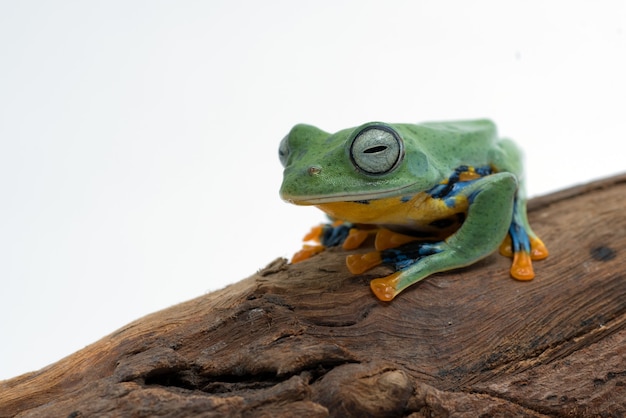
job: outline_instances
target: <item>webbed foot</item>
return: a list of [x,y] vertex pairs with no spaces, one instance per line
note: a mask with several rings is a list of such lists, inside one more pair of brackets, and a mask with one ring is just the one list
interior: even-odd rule
[[308,259],[317,254],[325,250],[325,246],[321,244],[321,238],[323,234],[324,224],[320,224],[311,228],[311,229],[303,238],[303,242],[313,242],[316,244],[304,244],[301,250],[297,252],[292,256],[291,263],[293,264],[301,262]]
[[352,224],[340,221],[336,221],[331,224],[321,224],[314,227],[304,236],[303,240],[305,243],[300,251],[293,255],[291,262],[296,263],[306,260],[330,247],[341,245],[346,250],[357,248],[366,240],[371,231],[354,228]]
[[346,257],[346,264],[349,271],[353,274],[361,274],[376,266],[380,265],[383,261],[380,253],[377,251],[375,252],[371,252],[364,254],[353,254]]
[[352,250],[360,247],[373,231],[369,230],[365,230],[354,228],[350,228],[348,235],[342,245],[343,250]]
[[[528,241],[528,250],[526,250],[524,245],[518,244],[514,244],[510,234],[507,234],[499,249],[501,255],[514,258],[510,269],[510,273],[513,278],[524,281],[531,280],[536,276],[531,262],[544,259],[550,254],[549,253],[544,243],[537,236],[531,236],[527,237]],[[517,246],[517,250],[513,249]]]
[[306,260],[319,253],[325,250],[325,247],[322,245],[307,245],[305,244],[300,251],[299,251],[292,256],[291,263],[294,264]]
[[399,282],[400,272],[397,272],[383,278],[374,279],[370,283],[370,287],[372,291],[377,298],[382,301],[390,301],[394,299],[400,291],[397,288]]
[[549,254],[547,248],[540,238],[532,236],[534,237],[530,237],[531,251],[530,253],[532,260],[541,260],[547,258]]

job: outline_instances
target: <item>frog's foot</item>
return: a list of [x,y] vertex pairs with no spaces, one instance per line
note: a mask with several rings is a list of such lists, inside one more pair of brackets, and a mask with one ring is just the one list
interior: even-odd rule
[[[424,246],[420,246],[419,254],[414,253],[409,257],[397,250],[387,250],[382,252],[382,264],[393,264],[397,271],[385,277],[375,279],[370,282],[370,287],[375,296],[382,301],[390,301],[409,286],[421,280],[435,271],[429,271],[429,266],[424,259],[430,257],[437,257],[445,244],[441,243],[437,245],[431,244]],[[414,246],[414,244],[409,244],[409,246]],[[437,264],[436,260],[433,264]]]
[[499,247],[499,252],[502,256],[509,257],[513,257],[513,249],[511,236],[508,233],[505,238]]
[[364,254],[353,254],[346,257],[346,264],[349,271],[353,274],[361,274],[370,269],[383,263],[383,260],[381,256],[380,252],[377,251]]
[[375,242],[375,248],[380,251],[392,248],[395,248],[408,243],[416,240],[417,238],[410,236],[394,232],[384,228],[377,231]]
[[312,227],[311,229],[303,238],[303,242],[311,242],[314,244],[304,244],[301,250],[296,253],[292,256],[291,263],[294,264],[306,260],[319,253],[325,250],[325,246],[321,245],[321,239],[323,235],[324,230],[327,226],[323,224]]
[[547,248],[543,242],[538,237],[530,237],[531,251],[530,253],[532,260],[541,260],[547,258],[549,254]]
[[401,272],[397,272],[383,278],[374,279],[370,283],[370,287],[372,291],[377,298],[382,301],[390,301],[396,297],[400,292],[402,290],[397,290],[398,285]]
[[549,254],[549,253],[545,245],[539,238],[534,236],[528,237],[529,241],[529,251],[522,249],[515,251],[511,237],[508,233],[499,248],[500,255],[514,258],[510,271],[511,276],[518,280],[532,280],[535,276],[532,264],[532,260],[541,260],[546,258]]
[[348,235],[342,245],[343,250],[352,250],[360,247],[363,243],[370,235],[377,230],[364,230],[356,228],[350,228]]
[[312,227],[310,231],[303,237],[302,241],[306,242],[310,241],[314,241],[319,243],[321,239],[325,225],[323,224],[319,224],[319,225]]
[[307,259],[329,247],[337,246],[343,243],[349,235],[349,231],[352,229],[352,225],[341,221],[337,221],[331,224],[321,224],[314,227],[304,236],[303,241],[310,244],[304,244],[302,249],[293,256],[291,262],[296,263]]
[[[529,237],[530,249],[530,255],[531,259],[536,261],[544,259],[548,257],[549,253],[545,245],[542,240],[535,236]],[[505,238],[501,244],[499,248],[499,253],[504,256],[509,257],[513,257],[514,255],[513,245],[511,237],[508,233]]]
[[325,246],[321,245],[307,245],[305,244],[300,251],[299,251],[292,256],[291,263],[294,264],[306,260],[319,253],[325,250]]
[[525,251],[514,252],[513,258],[513,262],[510,269],[510,273],[512,277],[518,280],[524,281],[531,280],[535,277],[534,271],[532,265],[531,257],[529,253]]

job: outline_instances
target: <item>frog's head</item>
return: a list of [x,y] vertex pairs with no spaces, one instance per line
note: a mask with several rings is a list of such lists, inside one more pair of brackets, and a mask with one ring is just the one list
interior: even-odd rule
[[412,136],[416,135],[404,125],[393,125],[377,122],[371,122],[358,127],[344,130],[331,134],[309,125],[296,125],[282,141],[279,148],[279,158],[285,169],[280,194],[283,199],[292,203],[306,205],[345,201],[357,201],[396,196],[424,190],[431,186],[436,174],[426,155]]

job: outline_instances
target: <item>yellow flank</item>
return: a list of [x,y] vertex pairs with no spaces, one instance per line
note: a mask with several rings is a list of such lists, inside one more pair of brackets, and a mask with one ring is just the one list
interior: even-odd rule
[[427,193],[421,192],[407,200],[402,197],[395,197],[372,200],[365,202],[334,202],[315,205],[333,218],[342,220],[357,224],[390,225],[402,227],[418,231],[431,231],[440,233],[444,229],[450,229],[452,233],[460,226],[462,220],[451,219],[449,227],[435,226],[431,223],[457,216],[460,212],[466,215],[468,207],[467,199],[463,196],[454,196],[455,203],[452,207],[448,206],[444,200],[434,198]]

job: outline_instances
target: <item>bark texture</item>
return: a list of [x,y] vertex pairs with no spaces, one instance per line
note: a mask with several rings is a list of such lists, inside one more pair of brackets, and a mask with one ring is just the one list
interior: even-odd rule
[[626,413],[626,174],[531,200],[529,207],[530,223],[552,252],[548,259],[535,263],[536,279],[523,283],[509,278],[510,260],[495,254],[472,267],[433,276],[403,292],[391,304],[378,301],[369,290],[370,279],[389,273],[383,266],[358,277],[350,274],[345,267],[345,250],[331,250],[294,266],[279,258],[258,273],[231,286],[141,318],[77,352],[41,370],[0,382],[0,416],[43,417],[133,416],[200,417],[235,416],[364,417],[585,416],[625,417]]

